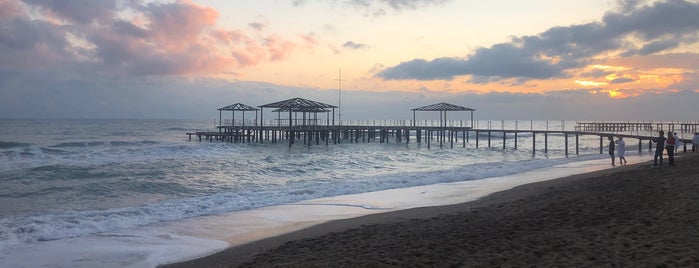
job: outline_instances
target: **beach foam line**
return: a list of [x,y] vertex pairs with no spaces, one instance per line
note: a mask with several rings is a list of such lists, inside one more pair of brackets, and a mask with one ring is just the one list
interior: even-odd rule
[[[161,223],[86,236],[27,244],[3,251],[0,256],[0,262],[14,267],[58,266],[63,267],[154,267],[160,264],[184,261],[213,254],[224,249],[271,237],[293,232],[328,221],[351,218],[372,214],[421,207],[448,205],[472,201],[492,193],[513,188],[520,185],[559,178],[611,168],[609,159],[602,159],[568,163],[512,175],[476,180],[429,185],[308,200],[291,204],[273,206],[256,209]],[[653,158],[651,154],[626,156],[630,163],[645,162]]]

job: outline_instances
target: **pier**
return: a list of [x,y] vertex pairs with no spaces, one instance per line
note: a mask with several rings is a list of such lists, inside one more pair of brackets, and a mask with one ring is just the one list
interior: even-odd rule
[[[288,143],[290,147],[295,144],[306,146],[348,143],[373,142],[385,143],[392,142],[409,144],[413,142],[427,147],[452,148],[456,146],[466,147],[466,143],[473,143],[476,148],[484,146],[492,147],[494,140],[500,139],[503,150],[509,147],[516,150],[522,145],[519,137],[526,135],[531,136],[531,147],[533,156],[538,152],[548,153],[550,136],[562,137],[564,141],[564,152],[567,157],[571,153],[579,154],[580,136],[599,136],[599,153],[603,154],[608,143],[608,137],[620,137],[638,140],[638,152],[647,145],[649,152],[653,147],[652,139],[656,137],[659,130],[682,133],[696,133],[699,128],[699,122],[676,122],[672,123],[652,122],[576,122],[572,130],[566,130],[564,121],[559,129],[544,129],[533,129],[533,121],[528,129],[519,129],[516,121],[513,129],[506,128],[503,120],[499,129],[493,127],[489,120],[487,128],[479,128],[474,124],[473,115],[474,109],[446,103],[440,103],[413,109],[413,120],[365,120],[335,121],[334,114],[335,106],[298,98],[288,100],[254,107],[238,103],[220,108],[219,123],[214,131],[198,131],[186,133],[191,141],[193,136],[200,141],[218,141],[238,143],[254,142],[259,143]],[[417,120],[416,112],[440,112],[440,120]],[[447,120],[447,112],[467,112],[470,116],[463,120]],[[276,119],[263,120],[262,112],[264,108],[274,108]],[[692,143],[691,136],[679,139],[684,145],[682,150],[686,152],[688,143]],[[224,121],[222,117],[222,111],[232,111],[232,119]],[[253,120],[245,120],[245,112],[256,112]],[[235,112],[242,112],[242,120],[235,121]],[[537,139],[543,139],[543,148],[537,148]]]
[[580,131],[611,132],[621,132],[644,131],[662,130],[674,132],[689,133],[695,133],[699,132],[699,122],[576,122],[575,130]]

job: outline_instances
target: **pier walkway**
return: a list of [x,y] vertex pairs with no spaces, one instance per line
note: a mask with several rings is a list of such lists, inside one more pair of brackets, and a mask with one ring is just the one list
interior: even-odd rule
[[[300,98],[294,98],[255,107],[238,103],[219,108],[219,120],[215,131],[196,131],[186,133],[190,141],[194,135],[199,141],[205,140],[210,141],[272,143],[287,142],[291,146],[298,143],[307,146],[346,143],[373,142],[387,143],[393,140],[397,143],[412,143],[425,144],[429,149],[433,146],[466,147],[466,143],[474,142],[477,149],[483,143],[490,148],[494,139],[502,139],[502,148],[506,150],[508,143],[517,150],[522,135],[531,136],[532,155],[537,153],[537,138],[543,139],[543,152],[547,154],[549,145],[549,136],[563,137],[565,156],[569,155],[570,139],[574,139],[575,154],[579,154],[580,136],[599,136],[599,152],[604,153],[606,144],[605,139],[612,137],[622,137],[637,140],[639,153],[644,147],[642,143],[647,142],[649,151],[653,148],[653,140],[657,135],[657,130],[682,133],[681,140],[684,152],[694,133],[699,132],[699,122],[613,122],[577,121],[572,128],[567,128],[564,120],[555,128],[550,130],[548,121],[542,129],[534,127],[534,121],[530,121],[529,130],[520,128],[517,121],[509,121],[505,128],[505,121],[501,121],[500,128],[494,127],[491,121],[487,121],[487,128],[478,127],[478,121],[474,121],[473,116],[475,109],[447,103],[439,103],[412,109],[414,120],[375,121],[364,120],[354,121],[335,121],[335,110],[337,106]],[[439,112],[439,120],[417,120],[417,112]],[[471,116],[465,120],[447,120],[447,112],[466,112]],[[270,113],[277,115],[275,119],[264,121],[264,108],[274,108]],[[232,119],[223,121],[223,111],[232,111]],[[255,112],[254,119],[245,120],[245,112]],[[242,113],[242,119],[235,120],[236,111]]]
[[[347,143],[374,142],[385,143],[392,142],[408,144],[414,142],[430,148],[434,146],[454,148],[456,146],[466,147],[466,143],[473,143],[476,148],[484,146],[491,147],[496,140],[505,150],[508,146],[516,149],[521,145],[521,136],[531,136],[531,145],[533,155],[538,151],[548,154],[550,136],[562,137],[566,156],[570,153],[579,154],[580,136],[599,136],[599,154],[605,153],[608,137],[631,139],[637,140],[639,153],[643,148],[654,149],[652,139],[656,137],[655,129],[661,125],[668,127],[668,123],[651,123],[654,128],[629,131],[630,128],[619,128],[612,131],[580,131],[577,123],[573,130],[557,129],[551,130],[492,128],[474,128],[461,126],[464,122],[451,122],[447,125],[437,126],[426,124],[413,126],[412,120],[398,120],[386,125],[347,125],[339,126],[317,125],[298,125],[289,127],[282,124],[274,126],[269,125],[261,126],[250,125],[246,126],[217,126],[218,131],[199,131],[186,133],[191,141],[193,136],[200,141],[204,140],[208,141],[274,143],[286,142],[290,145],[296,144],[308,146]],[[688,143],[691,149],[691,134],[688,138],[680,139],[683,144],[681,150],[686,152]],[[537,148],[537,139],[543,139],[543,148]],[[642,145],[647,142],[647,146]]]

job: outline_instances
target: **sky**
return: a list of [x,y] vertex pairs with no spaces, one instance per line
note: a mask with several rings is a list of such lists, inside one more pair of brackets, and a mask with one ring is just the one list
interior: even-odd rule
[[482,120],[699,120],[699,0],[644,1],[640,0],[493,0],[276,0],[240,1],[188,0],[166,1],[124,0],[0,0],[0,118],[179,118],[218,119],[218,108],[237,103],[256,106],[296,97],[300,97],[340,106],[343,119],[411,119],[411,108],[445,102],[476,109],[475,118]]

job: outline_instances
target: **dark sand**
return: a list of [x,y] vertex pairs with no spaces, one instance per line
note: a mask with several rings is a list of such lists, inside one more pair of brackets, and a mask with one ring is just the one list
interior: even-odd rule
[[676,167],[651,168],[648,163],[626,166],[549,181],[525,185],[506,191],[496,193],[477,201],[456,205],[422,208],[378,214],[351,219],[334,221],[293,233],[271,238],[226,250],[208,257],[171,265],[175,267],[384,267],[502,267],[543,266],[582,267],[636,267],[659,266],[699,267],[699,154],[688,153],[676,160]]

